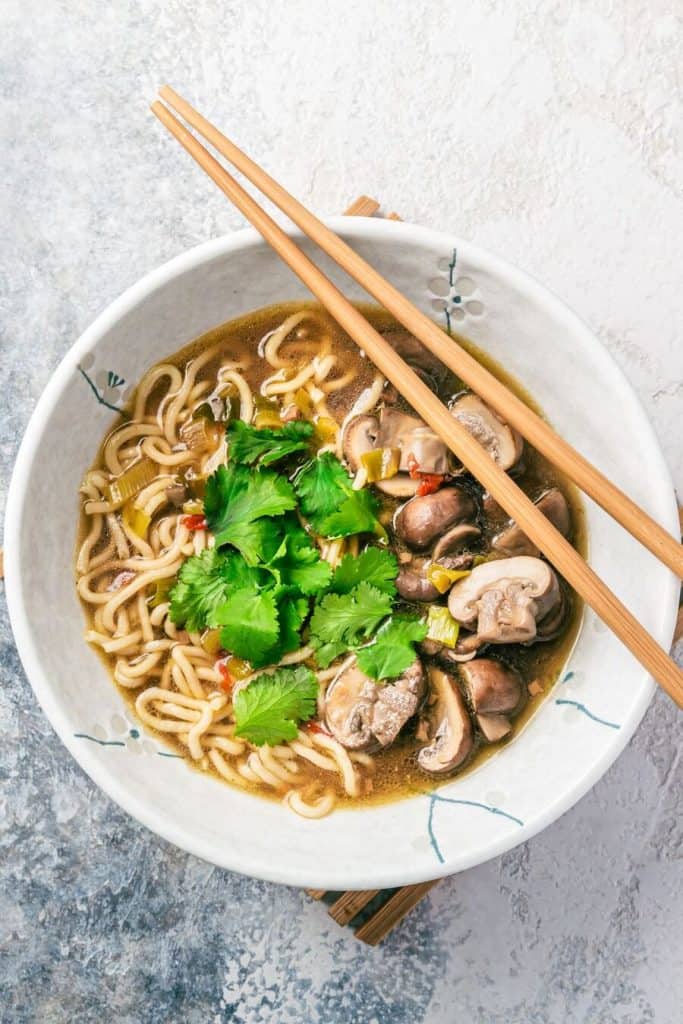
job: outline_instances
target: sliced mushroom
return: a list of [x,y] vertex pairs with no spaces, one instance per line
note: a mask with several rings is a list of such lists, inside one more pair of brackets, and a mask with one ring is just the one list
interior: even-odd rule
[[427,547],[450,527],[457,523],[471,518],[475,512],[474,501],[468,492],[460,487],[452,486],[443,488],[431,494],[412,498],[400,510],[395,520],[395,528],[398,535],[407,545],[414,549],[421,550]]
[[324,702],[324,714],[327,727],[335,738],[347,749],[367,751],[386,747],[394,741],[405,724],[417,711],[425,693],[425,678],[421,662],[417,659],[395,682],[379,685],[365,675],[354,662],[343,667],[328,687]]
[[496,660],[488,658],[479,658],[462,666],[461,672],[475,712],[486,714],[511,714],[516,712],[523,701],[525,691],[522,678],[515,669]]
[[[342,441],[344,457],[354,473],[361,467],[361,456],[379,446],[378,438],[379,422],[377,417],[369,415],[361,415],[351,419],[344,429]],[[420,482],[418,479],[413,479],[405,472],[374,484],[385,493],[396,498],[408,498],[415,495]]]
[[439,591],[424,574],[423,569],[427,562],[425,558],[413,558],[410,563],[402,565],[396,580],[396,587],[399,594],[404,600],[416,602],[428,602],[437,600],[440,596]]
[[523,440],[520,435],[500,419],[489,406],[473,393],[467,393],[455,400],[450,412],[487,451],[502,470],[509,470],[520,460],[523,450]]
[[454,583],[449,595],[448,606],[452,616],[469,630],[475,631],[481,643],[533,643],[537,638],[537,624],[553,611],[563,599],[557,576],[546,562],[528,555],[484,563],[474,568],[469,576]]
[[[510,556],[527,555],[538,557],[540,552],[536,546],[524,533],[515,521],[510,521],[509,525],[497,534],[492,541],[492,547],[496,550]],[[571,519],[569,507],[566,499],[560,490],[555,487],[546,492],[534,502],[537,506],[563,536],[568,536],[571,526]]]
[[449,449],[439,436],[419,418],[394,409],[384,408],[380,413],[376,447],[399,447],[401,454],[399,470],[408,473],[414,461],[421,472],[443,475],[449,474],[452,464]]
[[383,492],[395,497],[409,497],[415,494],[420,483],[419,479],[412,479],[408,472],[414,458],[421,472],[445,475],[450,472],[453,462],[448,447],[421,419],[394,409],[385,408],[380,411],[379,417],[372,415],[360,415],[350,420],[344,428],[342,442],[344,456],[354,473],[360,468],[362,455],[376,448],[398,448],[401,454],[399,472],[393,477],[374,484]]
[[448,772],[462,765],[471,752],[473,745],[473,733],[471,721],[455,677],[432,665],[429,670],[429,678],[433,702],[427,712],[431,741],[429,745],[421,749],[418,755],[418,764],[425,771],[436,774]]
[[378,419],[373,415],[359,415],[350,420],[344,428],[342,441],[344,457],[354,472],[360,468],[361,462],[361,456],[377,447]]
[[432,555],[434,560],[443,560],[444,557],[460,551],[467,546],[467,544],[477,539],[481,536],[481,532],[479,528],[469,523],[460,523],[446,532],[437,542],[433,550]]

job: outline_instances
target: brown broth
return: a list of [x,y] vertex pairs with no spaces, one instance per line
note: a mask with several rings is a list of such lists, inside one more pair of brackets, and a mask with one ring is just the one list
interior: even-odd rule
[[[220,364],[227,359],[239,359],[241,353],[255,353],[261,339],[294,312],[308,308],[317,310],[329,333],[333,350],[339,359],[339,374],[352,367],[357,375],[352,385],[327,397],[330,409],[340,421],[362,389],[370,384],[376,372],[375,367],[335,323],[316,304],[296,302],[267,307],[220,326],[198,338],[164,361],[181,367],[210,345],[220,344],[216,359],[201,369],[197,381],[213,379]],[[581,621],[581,602],[568,592],[570,610],[564,630],[555,640],[525,648],[517,644],[495,646],[493,655],[517,667],[527,684],[536,680],[543,688],[541,693],[528,698],[525,708],[513,721],[512,731],[503,741],[488,745],[478,738],[473,755],[456,775],[471,772],[517,737],[553,687],[575,644]],[[454,778],[454,774],[438,779],[419,770],[416,754],[425,743],[415,738],[415,723],[409,723],[392,747],[374,755],[375,767],[372,792],[353,800],[337,792],[342,806],[367,806],[430,790]],[[583,555],[587,551],[584,512],[577,491],[548,461],[526,443],[523,470],[514,477],[518,484],[533,500],[551,487],[559,487],[569,503],[573,521],[572,543]],[[542,416],[541,408],[513,376],[470,341],[453,333],[453,338],[533,410]],[[361,311],[380,332],[404,330],[388,313],[371,305],[359,304]],[[435,383],[438,396],[447,403],[466,386],[446,368]],[[256,359],[245,374],[254,393],[264,378],[273,374],[272,366]],[[486,542],[508,519],[500,508],[487,516],[482,541]],[[399,502],[384,498],[383,521],[389,523]],[[186,754],[185,748],[173,743],[171,735],[156,733],[158,740]],[[133,710],[137,691],[118,688]],[[309,765],[310,778],[318,776],[329,786],[330,776]],[[264,788],[251,787],[245,781],[245,787],[265,797],[280,797]],[[86,517],[82,512],[79,533],[79,546],[86,532]],[[101,654],[110,673],[113,669],[115,657]],[[161,395],[152,393],[148,405],[156,409]],[[101,466],[104,441],[93,466]],[[481,496],[481,487],[470,479],[469,486]]]

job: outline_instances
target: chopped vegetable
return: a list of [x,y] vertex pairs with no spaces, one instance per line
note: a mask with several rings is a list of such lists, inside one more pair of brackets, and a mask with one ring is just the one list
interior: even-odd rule
[[323,416],[319,416],[315,424],[315,438],[320,446],[328,444],[336,439],[339,429],[335,420],[329,417]]
[[183,514],[191,515],[203,514],[203,502],[193,499],[185,502],[182,507]]
[[399,471],[401,456],[401,449],[393,447],[376,448],[360,455],[361,464],[365,470],[367,482],[372,483],[388,479],[396,475]]
[[367,675],[376,680],[399,677],[415,660],[417,656],[414,644],[423,640],[427,634],[427,624],[417,616],[397,615],[390,619],[380,627],[371,643],[357,651],[357,660],[359,668]]
[[147,604],[150,608],[154,608],[164,603],[169,599],[169,595],[175,583],[174,578],[166,578],[157,581],[154,592],[147,600]]
[[416,496],[424,496],[436,492],[444,482],[446,476],[437,474],[425,474],[420,474],[420,482],[416,491]]
[[201,638],[201,645],[204,651],[210,655],[214,656],[221,650],[220,635],[220,631],[216,628],[205,630]]
[[227,429],[229,456],[232,461],[248,465],[268,466],[296,452],[305,451],[309,446],[309,440],[313,433],[313,425],[304,421],[293,421],[286,423],[281,423],[277,429],[259,428],[249,425],[240,420],[235,420]]
[[319,686],[314,673],[303,665],[292,668],[281,668],[270,674],[262,674],[235,693],[233,703],[236,725],[235,734],[257,745],[267,744],[273,745],[296,738],[298,723],[308,720],[315,714]]
[[254,426],[259,429],[266,428],[277,428],[282,426],[282,422],[280,414],[280,405],[275,401],[258,396],[255,399],[256,413],[254,419]]
[[220,684],[220,688],[226,693],[231,694],[235,681],[228,667],[228,663],[227,658],[217,661],[216,666],[222,678]]
[[357,556],[346,554],[335,570],[330,586],[331,591],[339,594],[347,593],[363,581],[392,596],[396,593],[395,581],[398,574],[398,568],[395,556],[388,551],[377,547],[368,547]]
[[427,623],[427,638],[452,648],[456,646],[459,634],[460,624],[451,615],[447,607],[443,606],[431,605],[429,609]]
[[195,451],[201,451],[215,446],[219,438],[216,427],[210,421],[205,418],[200,418],[195,420],[191,420],[184,424],[180,429],[179,435],[182,441],[187,445],[188,449]]
[[445,475],[428,473],[420,471],[418,462],[414,454],[410,453],[408,457],[408,469],[411,479],[420,481],[416,493],[417,496],[425,496],[438,490],[446,479]]
[[118,508],[130,499],[134,498],[139,492],[156,478],[158,470],[157,466],[151,459],[142,458],[129,467],[118,477],[106,486],[105,495],[110,504]]
[[132,532],[142,539],[146,539],[149,526],[152,518],[141,508],[137,507],[133,500],[126,503],[123,508],[122,515],[124,522]]
[[307,390],[303,388],[299,388],[294,395],[294,401],[297,408],[306,419],[310,419],[313,415],[314,411],[314,407],[310,395]]
[[346,650],[356,646],[370,635],[391,611],[391,597],[365,581],[346,594],[328,594],[321,599],[316,606],[310,622],[311,642],[316,649],[318,663],[324,667]]
[[437,590],[442,594],[449,590],[453,582],[470,575],[471,570],[448,569],[441,565],[437,562],[430,565],[426,570],[425,575]]
[[260,471],[255,473],[244,466],[221,467],[207,481],[206,494],[204,506],[209,529],[216,535],[216,547],[229,544],[239,549],[247,562],[252,565],[271,559],[281,542],[279,531],[273,522],[264,517],[276,517],[296,507],[296,499],[292,487],[286,478],[268,470]]
[[204,515],[200,513],[201,514],[183,515],[180,521],[187,529],[193,532],[195,531],[204,530],[207,528],[207,521]]

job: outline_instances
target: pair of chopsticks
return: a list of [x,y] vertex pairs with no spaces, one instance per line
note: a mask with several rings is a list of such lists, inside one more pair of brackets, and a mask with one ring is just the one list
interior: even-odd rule
[[556,569],[634,655],[678,705],[683,707],[683,673],[577,552],[507,474],[491,458],[426,385],[311,260],[172,113],[170,106],[183,118],[418,339],[498,413],[667,566],[683,579],[683,547],[493,376],[358,255],[171,88],[164,85],[159,94],[169,107],[156,100],[151,110],[342,327],[483,486],[538,547]]

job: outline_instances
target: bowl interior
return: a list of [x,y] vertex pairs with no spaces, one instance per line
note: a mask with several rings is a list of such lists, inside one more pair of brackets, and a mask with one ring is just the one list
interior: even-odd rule
[[[469,775],[429,794],[365,810],[339,811],[320,821],[305,821],[275,803],[239,792],[188,767],[135,723],[97,656],[83,641],[84,618],[74,590],[73,555],[80,480],[127,389],[150,365],[216,325],[263,305],[311,296],[256,235],[248,231],[194,249],[144,279],[108,308],[67,355],[38,405],[23,443],[11,487],[6,528],[8,593],[14,631],[29,678],[57,732],[87,772],[126,809],[169,840],[219,865],[277,881],[335,889],[389,886],[447,874],[482,861],[529,837],[577,800],[617,756],[641,718],[653,690],[647,675],[588,609],[563,679],[514,742]],[[490,255],[449,236],[398,223],[339,218],[330,224],[424,311],[466,335],[506,366],[538,400],[555,428],[664,525],[676,532],[676,509],[669,477],[652,431],[629,385],[585,326],[557,300],[529,278]],[[591,564],[663,645],[671,639],[678,581],[589,501],[585,501]],[[351,299],[368,297],[304,243]]]

